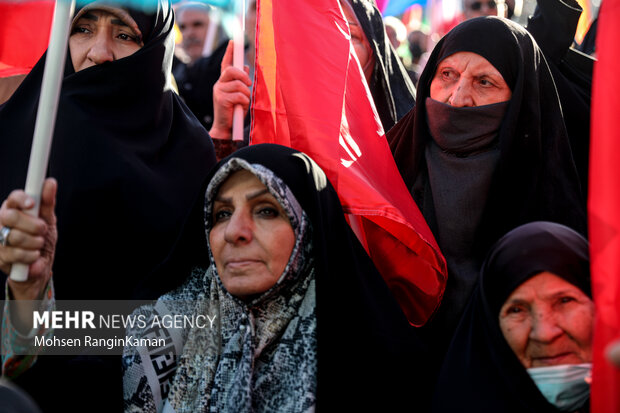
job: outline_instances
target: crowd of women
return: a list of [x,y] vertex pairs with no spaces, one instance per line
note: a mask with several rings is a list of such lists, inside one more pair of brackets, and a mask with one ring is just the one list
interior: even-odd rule
[[[555,63],[527,30],[505,18],[474,18],[458,25],[437,44],[420,76],[415,101],[413,87],[387,41],[378,10],[370,0],[344,0],[339,3],[350,25],[363,29],[353,39],[366,77],[401,176],[431,229],[448,264],[448,285],[438,312],[425,327],[412,327],[345,219],[338,196],[322,169],[307,155],[279,145],[250,145],[217,162],[209,135],[170,87],[174,15],[166,0],[151,14],[98,2],[78,9],[73,20],[54,141],[38,217],[28,215],[35,201],[20,190],[25,174],[45,55],[0,111],[2,175],[0,189],[0,269],[7,275],[15,262],[30,265],[26,282],[7,281],[2,337],[3,374],[29,393],[44,411],[250,412],[365,411],[587,412],[588,408],[594,310],[591,295],[584,194],[575,152],[587,147],[588,133],[564,119],[572,94],[557,89],[575,90],[577,68],[561,58]],[[122,357],[22,355],[35,333],[20,304],[32,299],[47,309],[55,300],[140,299],[158,300],[135,311],[150,316],[154,310],[216,316],[214,329],[188,328],[174,338],[173,374],[160,378],[154,368],[164,355],[155,348],[127,348]],[[228,70],[223,81],[247,88],[246,72]],[[127,333],[144,337],[144,329],[134,328]]]

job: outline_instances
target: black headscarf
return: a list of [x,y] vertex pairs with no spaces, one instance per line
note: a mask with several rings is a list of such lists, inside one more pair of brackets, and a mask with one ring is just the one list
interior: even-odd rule
[[461,51],[470,51],[481,55],[498,69],[511,89],[512,97],[500,129],[499,143],[501,155],[485,215],[486,223],[480,237],[484,252],[501,234],[522,223],[536,219],[546,219],[563,223],[585,233],[585,214],[579,203],[580,190],[554,82],[544,57],[533,39],[522,27],[508,20],[492,17],[482,17],[465,21],[456,27],[437,44],[429,59],[418,86],[418,104],[387,136],[401,174],[410,189],[424,168],[424,148],[431,138],[426,123],[426,98],[430,96],[430,84],[440,61],[449,55]]
[[[230,156],[243,159],[251,164],[260,164],[269,169],[288,186],[307,215],[311,225],[316,277],[317,340],[318,344],[317,409],[327,411],[345,410],[356,411],[408,411],[420,387],[416,382],[426,380],[423,368],[424,352],[405,316],[370,259],[345,220],[337,194],[318,165],[306,155],[287,147],[271,144],[259,144],[240,149]],[[227,162],[227,158],[220,162],[214,171]]]
[[393,49],[386,34],[381,14],[377,8],[374,1],[366,0],[348,0],[352,6],[356,16],[372,49],[375,59],[375,65],[369,87],[383,127],[386,132],[414,106],[415,100],[415,88],[398,56]]
[[[144,46],[128,57],[75,72],[68,51],[47,175],[58,179],[57,212],[59,237],[53,270],[57,299],[113,299],[154,298],[183,282],[182,277],[168,276],[165,270],[168,266],[191,265],[200,253],[198,249],[204,236],[199,227],[194,232],[182,233],[182,229],[201,195],[204,179],[215,161],[213,145],[208,134],[169,86],[173,49],[173,12],[166,0],[151,14],[129,11],[143,32]],[[35,394],[38,402],[50,409],[59,409],[45,405],[61,402],[63,411],[105,410],[117,411],[122,401],[119,360],[73,358],[69,360],[43,357],[22,378],[22,384]],[[0,112],[0,198],[4,200],[13,189],[24,188],[45,59],[44,55]],[[81,379],[87,371],[94,381]]]
[[559,412],[540,392],[519,360],[507,343],[499,326],[499,313],[504,302],[517,287],[535,275],[547,271],[555,274],[581,289],[590,297],[590,280],[588,242],[580,235],[568,227],[550,222],[533,222],[514,229],[499,240],[491,250],[482,270],[478,285],[460,323],[452,342],[439,377],[433,402],[433,412],[473,411],[483,413]]
[[[585,234],[585,214],[580,202],[581,193],[554,82],[544,57],[533,39],[522,27],[508,20],[492,17],[482,17],[468,20],[460,24],[441,40],[434,49],[420,78],[416,107],[387,135],[391,148],[402,176],[410,189],[425,169],[424,148],[431,139],[426,120],[426,98],[430,96],[430,84],[440,61],[449,55],[461,51],[474,52],[484,57],[499,70],[513,93],[499,132],[500,159],[493,181],[478,240],[481,252],[485,252],[500,235],[521,224],[535,220],[546,220],[560,222]],[[419,194],[412,194],[419,201]]]

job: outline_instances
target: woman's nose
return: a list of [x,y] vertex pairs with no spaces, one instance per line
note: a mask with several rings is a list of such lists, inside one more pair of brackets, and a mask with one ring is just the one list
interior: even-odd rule
[[97,65],[101,64],[105,62],[110,62],[115,60],[114,56],[113,47],[113,39],[110,38],[109,34],[101,31],[98,32],[93,41],[93,43],[88,52],[87,58]]
[[547,343],[553,341],[563,333],[563,329],[559,325],[552,311],[545,312],[540,312],[535,314],[532,321],[532,327],[530,333],[530,338],[539,342]]
[[472,93],[471,86],[467,83],[466,79],[461,78],[457,84],[455,85],[449,98],[448,102],[451,106],[458,107],[470,107],[475,106]]
[[230,243],[249,242],[253,237],[252,233],[253,223],[250,214],[246,212],[237,210],[233,214],[230,218],[226,226],[225,234],[225,240]]

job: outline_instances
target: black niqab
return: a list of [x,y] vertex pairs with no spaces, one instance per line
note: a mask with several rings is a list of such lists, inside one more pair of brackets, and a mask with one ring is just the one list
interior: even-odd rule
[[[533,39],[523,28],[509,20],[491,17],[482,17],[468,20],[460,24],[441,40],[432,53],[418,85],[418,104],[387,136],[401,174],[410,190],[424,169],[424,148],[431,138],[427,128],[424,100],[430,96],[430,85],[441,58],[460,51],[471,51],[484,57],[498,69],[512,90],[512,97],[499,132],[500,160],[485,212],[485,219],[479,237],[480,252],[484,253],[500,235],[519,225],[532,220],[547,220],[561,222],[585,234],[585,214],[579,201],[581,193],[554,82],[544,57]],[[420,194],[413,194],[418,202]]]

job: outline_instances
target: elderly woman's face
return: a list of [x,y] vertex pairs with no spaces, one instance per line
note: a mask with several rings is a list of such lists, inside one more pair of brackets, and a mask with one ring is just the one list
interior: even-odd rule
[[500,73],[490,62],[480,55],[470,52],[459,52],[449,56],[440,62],[430,86],[430,97],[437,101],[457,107],[468,107],[485,105],[507,101],[511,98],[511,91]]
[[282,274],[290,258],[295,242],[295,236],[287,215],[283,208],[257,177],[248,171],[242,170],[231,175],[220,188],[213,204],[213,227],[210,233],[210,244],[220,278],[225,288],[233,295],[243,298],[266,291],[274,285]]
[[84,13],[73,25],[69,41],[69,49],[73,65],[76,72],[92,66],[126,57],[136,52],[141,46],[141,42],[136,32],[115,14],[102,10],[93,9]]
[[564,364],[576,364],[592,362],[592,343],[594,308],[593,301],[576,286],[549,272],[543,272],[529,279],[514,290],[501,308],[499,316],[500,327],[506,340],[525,368],[549,366]]

